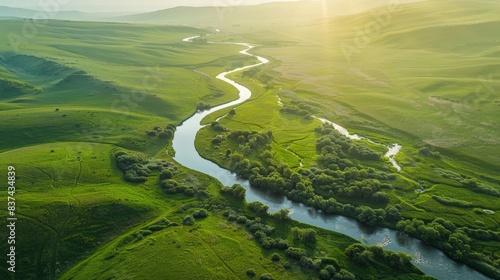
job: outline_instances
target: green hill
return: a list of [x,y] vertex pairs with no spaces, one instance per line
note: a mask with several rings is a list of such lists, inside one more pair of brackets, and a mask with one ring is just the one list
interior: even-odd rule
[[[243,47],[230,44],[207,44],[205,40],[187,43],[182,38],[213,32],[212,26],[222,29],[209,40],[221,42],[249,42],[258,46],[252,51],[271,60],[268,65],[230,76],[255,92],[251,99],[220,120],[219,132],[207,125],[196,141],[201,154],[225,167],[240,154],[243,170],[270,180],[260,180],[264,190],[292,196],[313,207],[325,207],[326,201],[346,205],[329,211],[352,210],[351,216],[365,218],[361,213],[384,213],[389,208],[408,222],[416,221],[403,229],[413,235],[438,217],[446,220],[456,232],[443,243],[459,246],[470,258],[457,258],[489,273],[498,272],[498,202],[500,154],[498,46],[499,8],[495,1],[427,1],[387,7],[387,1],[309,1],[223,8],[178,8],[109,20],[136,23],[50,21],[30,40],[0,44],[0,167],[15,166],[20,272],[15,276],[25,279],[122,279],[170,278],[239,279],[270,274],[279,279],[315,279],[328,276],[365,279],[426,279],[419,270],[396,255],[374,248],[349,257],[345,250],[356,241],[348,237],[259,212],[237,197],[221,191],[221,184],[208,177],[177,165],[170,155],[172,129],[193,114],[199,104],[217,105],[235,99],[238,93],[229,85],[214,78],[218,73],[257,62],[254,57],[238,55]],[[384,144],[402,143],[403,149],[396,159],[404,169],[396,173],[379,154],[386,152],[384,147],[364,142],[338,154],[343,158],[337,161],[325,154],[348,144],[326,135],[312,115],[329,118],[354,132]],[[22,32],[24,20],[2,20],[0,36]],[[252,152],[264,135],[274,135],[262,155]],[[309,244],[295,228],[314,230],[315,242]],[[381,219],[380,226],[395,227],[397,222]],[[6,236],[1,235],[0,248],[7,252]],[[361,155],[367,152],[378,160],[364,160]],[[426,241],[437,242],[430,228]],[[7,201],[2,200],[0,211],[6,215]],[[232,130],[245,136],[228,139]],[[287,254],[282,244],[298,248]],[[0,278],[7,279],[7,272],[2,265]],[[358,176],[367,178],[347,185]],[[197,216],[205,209],[208,217]],[[376,189],[377,196],[366,196]],[[392,258],[391,265],[382,258]]]

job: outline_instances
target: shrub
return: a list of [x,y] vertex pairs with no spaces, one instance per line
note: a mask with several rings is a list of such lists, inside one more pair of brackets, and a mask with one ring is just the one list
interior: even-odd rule
[[195,224],[195,220],[193,216],[190,215],[186,216],[183,220],[183,224],[186,225],[193,225]]
[[273,278],[272,274],[268,273],[261,275],[260,280],[274,280],[274,276]]
[[246,224],[248,220],[248,218],[246,216],[242,215],[243,216],[239,216],[237,219],[237,223],[242,224]]
[[208,211],[204,209],[200,209],[202,210],[198,210],[193,213],[193,217],[196,219],[199,219],[208,217]]
[[252,269],[248,269],[246,273],[248,277],[253,278],[256,276],[256,272]]
[[160,231],[166,228],[168,226],[162,225],[153,225],[149,227],[148,226],[148,230],[153,231]]
[[458,207],[463,208],[468,208],[473,206],[473,204],[469,202],[451,198],[447,197],[433,195],[432,198],[440,203],[445,205]]
[[303,249],[299,248],[297,248],[291,247],[287,249],[285,253],[286,253],[287,256],[294,259],[299,260],[303,257],[307,256],[307,251]]
[[202,111],[209,110],[211,107],[211,105],[203,102],[199,102],[197,106],[197,110]]
[[160,175],[160,180],[171,179],[172,179],[174,175],[173,174],[170,170],[164,170]]
[[152,131],[148,131],[147,134],[148,136],[152,137],[156,137],[157,135],[157,131],[151,130]]
[[327,265],[325,268],[325,270],[329,272],[331,274],[329,275],[334,275],[336,272],[336,268],[332,265]]
[[280,260],[281,258],[279,254],[275,253],[271,256],[271,260],[275,262],[281,261]]
[[342,269],[335,275],[334,275],[333,279],[338,280],[352,280],[356,279],[355,275],[348,271],[344,269]]
[[276,238],[275,240],[276,242],[275,247],[278,249],[285,250],[289,248],[290,246],[289,242],[286,240],[280,238]]
[[429,156],[433,153],[432,152],[428,147],[424,147],[420,149],[419,148],[418,153],[421,155],[425,156]]
[[321,270],[319,274],[319,278],[322,280],[326,280],[330,279],[331,275],[330,274],[327,270],[323,269],[324,270]]
[[253,211],[258,214],[264,215],[265,213],[266,215],[269,208],[269,207],[258,201],[254,201],[256,202],[253,202],[248,205],[249,209]]
[[167,131],[163,131],[159,133],[158,137],[162,139],[168,139],[173,138],[174,134],[172,131],[168,130]]
[[138,232],[144,236],[147,236],[152,234],[152,231],[150,230],[141,230]]
[[311,269],[316,270],[320,268],[321,262],[320,260],[317,260],[303,256],[302,258],[301,256],[300,263],[301,267],[305,268],[306,269]]

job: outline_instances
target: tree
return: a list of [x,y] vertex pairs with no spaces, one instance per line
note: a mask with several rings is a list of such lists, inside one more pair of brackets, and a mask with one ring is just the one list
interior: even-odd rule
[[245,200],[244,199],[246,195],[246,189],[242,186],[238,184],[234,184],[232,188],[232,192],[233,196],[241,200]]
[[366,207],[361,207],[362,211],[361,212],[357,217],[358,220],[369,225],[375,225],[377,222],[377,216],[375,212],[372,208]]
[[303,237],[302,239],[304,243],[311,244],[316,244],[317,240],[316,235],[317,237],[317,232],[313,229],[308,228],[303,231]]
[[386,219],[390,221],[396,221],[396,222],[401,220],[401,215],[399,210],[395,207],[391,205],[390,205],[385,208],[386,214]]
[[292,234],[294,238],[294,240],[301,240],[302,238],[302,233],[301,229],[297,227],[293,227],[292,230]]
[[274,217],[281,221],[290,220],[290,219],[289,215],[291,211],[288,209],[282,209],[273,214]]
[[258,201],[256,201],[249,204],[249,209],[259,214],[263,215],[269,213],[267,212],[269,208],[269,207]]
[[290,178],[293,182],[297,183],[301,181],[301,177],[300,174],[299,174],[295,172],[293,173],[292,173]]

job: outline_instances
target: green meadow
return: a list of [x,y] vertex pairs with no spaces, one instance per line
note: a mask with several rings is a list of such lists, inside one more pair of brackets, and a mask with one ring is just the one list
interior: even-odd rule
[[[214,78],[218,73],[255,62],[253,58],[237,55],[241,47],[227,44],[185,43],[181,41],[184,37],[211,32],[205,29],[132,24],[49,21],[32,39],[21,42],[15,52],[11,41],[0,46],[0,134],[0,167],[15,166],[16,178],[16,252],[16,279],[129,279],[160,278],[177,279],[195,277],[206,279],[244,279],[253,273],[258,277],[268,274],[287,279],[307,279],[318,277],[318,271],[333,260],[339,275],[367,278],[375,274],[381,277],[393,277],[400,274],[413,279],[423,279],[423,274],[411,265],[403,270],[373,261],[373,270],[367,271],[347,257],[344,250],[357,241],[346,236],[320,230],[314,246],[304,246],[316,268],[312,269],[286,256],[284,250],[264,250],[243,225],[230,221],[224,214],[229,211],[264,221],[276,228],[275,236],[302,248],[292,237],[291,226],[308,227],[291,221],[280,221],[263,213],[256,214],[242,201],[220,194],[220,184],[211,178],[176,165],[166,151],[170,151],[171,129],[195,112],[200,103],[213,106],[236,98],[237,92],[228,85]],[[140,162],[141,183],[129,183],[116,155],[127,153]],[[3,20],[0,29],[2,36],[21,30],[30,21],[22,20]],[[200,209],[209,209],[209,216],[192,226],[183,224],[183,218]],[[174,193],[161,187],[163,173],[183,187],[186,193]],[[2,266],[2,280],[13,276]],[[7,203],[3,200],[1,207],[2,216],[7,215]],[[0,238],[2,251],[6,251],[7,238]],[[281,261],[270,260],[273,253],[281,255]]]
[[[499,190],[500,178],[497,171],[500,165],[498,118],[499,93],[497,48],[498,35],[495,31],[500,19],[495,11],[499,10],[493,1],[481,1],[473,5],[464,1],[427,1],[389,7],[384,6],[367,12],[320,20],[311,20],[290,29],[290,22],[276,23],[271,30],[255,21],[253,27],[245,24],[235,27],[240,33],[218,34],[220,40],[246,40],[257,45],[256,53],[272,60],[270,64],[251,73],[235,74],[235,78],[255,92],[252,100],[236,108],[236,114],[222,119],[220,123],[231,129],[264,131],[271,130],[275,133],[275,155],[297,168],[297,158],[286,156],[286,148],[303,158],[306,163],[312,163],[315,157],[315,137],[311,132],[321,122],[279,112],[277,95],[286,106],[297,106],[318,117],[324,117],[346,127],[351,132],[385,144],[399,143],[403,145],[402,151],[396,158],[404,170],[398,175],[414,183],[401,182],[404,192],[393,192],[396,199],[418,204],[414,192],[419,184],[431,190],[446,188],[449,195],[466,188],[456,181],[467,178],[476,178],[486,186]],[[463,199],[474,201],[478,207],[498,207],[493,197],[469,189]],[[447,170],[460,174],[460,179],[446,179],[435,170]],[[440,154],[439,158],[420,154],[419,150],[425,147]],[[209,143],[209,138],[199,136],[199,142]],[[499,227],[495,222],[489,228],[495,230]],[[438,215],[440,210],[425,209]]]
[[[313,119],[294,114],[280,112],[279,98],[285,107],[297,107],[311,115],[327,118],[349,129],[349,131],[387,145],[398,143],[404,146],[396,159],[403,169],[385,192],[389,197],[389,205],[398,205],[405,220],[417,219],[429,222],[439,216],[461,227],[499,232],[498,203],[500,157],[498,120],[499,115],[498,46],[498,7],[494,1],[481,1],[473,4],[463,1],[426,1],[390,7],[385,6],[365,12],[328,19],[305,20],[295,25],[293,14],[270,28],[265,20],[230,27],[234,19],[229,16],[225,22],[230,32],[217,34],[219,40],[245,40],[257,45],[255,52],[272,60],[270,64],[258,69],[239,74],[234,74],[233,78],[251,89],[255,93],[250,101],[235,108],[235,114],[222,118],[219,123],[232,131],[273,131],[274,138],[270,148],[274,159],[295,170],[299,170],[300,161],[306,167],[317,167],[316,137],[312,131],[322,123]],[[200,133],[197,141],[198,149],[202,155],[226,167],[230,165],[224,158],[227,149],[241,151],[243,147],[230,142],[214,145],[211,140],[222,132],[206,127]],[[484,242],[475,239],[474,248],[490,256],[498,266],[498,241]],[[388,160],[382,164],[366,161],[364,166],[390,172]],[[371,203],[335,198],[339,201],[350,202],[356,205]],[[221,112],[207,118],[208,123],[228,112]],[[257,155],[249,160],[260,160]]]
[[[340,270],[352,272],[358,279],[426,279],[414,266],[389,266],[367,252],[362,260],[349,256],[346,249],[356,242],[352,238],[254,211],[251,205],[223,192],[219,181],[176,165],[172,158],[170,127],[179,125],[202,105],[218,105],[238,98],[236,89],[215,78],[221,72],[256,63],[254,58],[237,54],[243,47],[230,44],[208,44],[204,39],[187,44],[182,38],[214,32],[214,26],[223,30],[208,39],[217,42],[248,42],[257,46],[251,52],[270,59],[270,64],[229,75],[233,80],[249,88],[254,95],[246,103],[211,114],[203,122],[210,125],[219,117],[223,132],[208,125],[199,132],[196,143],[200,155],[230,169],[230,153],[246,151],[243,144],[225,138],[233,131],[272,132],[272,141],[263,149],[271,155],[247,150],[246,158],[274,176],[281,171],[285,180],[292,181],[292,174],[300,174],[305,182],[307,170],[334,172],[321,164],[322,156],[317,147],[321,122],[312,116],[327,118],[352,132],[387,146],[399,142],[403,147],[396,159],[403,171],[397,172],[384,157],[370,161],[346,152],[346,157],[358,170],[387,176],[379,182],[386,202],[334,194],[329,185],[307,186],[318,197],[357,207],[368,206],[380,210],[396,207],[404,223],[417,219],[429,225],[440,217],[471,236],[467,247],[488,259],[488,272],[498,273],[500,262],[499,241],[491,237],[476,237],[483,232],[499,233],[500,152],[499,47],[500,14],[496,1],[451,1],[445,0],[403,4],[389,7],[380,1],[378,8],[362,11],[361,6],[336,6],[330,2],[281,3],[224,9],[224,19],[214,20],[214,8],[182,8],[118,19],[137,23],[78,22],[51,20],[38,29],[33,38],[15,42],[7,40],[0,46],[0,165],[6,172],[8,165],[16,168],[16,193],[18,224],[18,266],[22,279],[246,279],[271,273],[276,279],[318,279],[332,262],[340,279]],[[241,215],[275,228],[269,238],[281,239],[307,252],[307,259],[294,259],[279,248],[264,248],[262,235],[249,232],[249,225],[236,221]],[[126,152],[139,158],[147,172],[144,183],[130,183],[119,166],[117,152]],[[0,37],[21,33],[28,20],[0,20]],[[313,229],[318,234],[315,244],[302,243],[294,237],[293,228]],[[185,217],[206,208],[209,216],[196,220],[193,225],[185,224]],[[386,152],[385,147],[364,141],[358,144],[381,156]],[[386,220],[376,224],[399,229],[400,223]],[[5,199],[0,205],[1,216],[7,215]],[[0,236],[0,248],[6,252],[6,238]],[[192,24],[184,22],[199,12]],[[225,140],[216,145],[213,140],[220,136]],[[281,260],[270,260],[275,252]]]

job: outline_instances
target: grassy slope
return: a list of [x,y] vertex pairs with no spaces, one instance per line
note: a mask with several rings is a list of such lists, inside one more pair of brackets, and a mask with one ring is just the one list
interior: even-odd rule
[[[385,9],[328,20],[312,21],[292,29],[279,24],[271,30],[254,28],[250,30],[246,25],[238,27],[247,40],[263,44],[258,50],[259,54],[275,59],[275,93],[288,102],[299,99],[313,107],[318,115],[325,116],[349,128],[354,132],[384,143],[401,142],[405,147],[399,159],[410,175],[425,178],[430,170],[419,164],[422,159],[415,156],[415,148],[428,145],[446,155],[448,162],[421,163],[423,165],[434,164],[444,168],[454,169],[466,175],[482,178],[491,186],[498,186],[499,180],[496,171],[500,158],[498,151],[498,90],[497,70],[498,60],[490,54],[495,53],[497,34],[492,33],[498,23],[497,7],[493,1],[484,1],[473,7],[463,1],[458,5],[449,1],[429,1],[399,7],[379,34],[370,35],[370,43],[357,51],[347,61],[341,49],[347,44],[355,47],[356,34],[354,26],[363,27],[374,22],[374,14],[383,13]],[[221,40],[243,40],[234,34],[221,35]],[[432,14],[433,10],[446,11],[446,16]],[[416,18],[426,18],[416,24]]]
[[[404,217],[427,220],[442,217],[458,225],[498,231],[500,223],[498,212],[500,206],[496,197],[473,191],[454,180],[438,175],[440,169],[454,171],[464,178],[468,176],[477,178],[485,185],[499,190],[500,182],[497,171],[500,163],[499,145],[498,76],[498,34],[494,33],[500,23],[497,2],[483,1],[479,4],[451,1],[429,1],[400,7],[391,15],[389,23],[376,34],[371,34],[368,44],[356,50],[348,60],[341,49],[347,45],[355,46],[357,36],[355,27],[363,28],[374,23],[374,15],[385,12],[385,8],[364,13],[327,20],[320,19],[292,27],[276,23],[271,30],[266,26],[243,24],[218,35],[220,40],[245,40],[260,45],[255,52],[274,61],[267,67],[265,73],[272,73],[274,89],[264,92],[261,81],[234,76],[257,93],[255,100],[236,107],[236,115],[222,119],[221,123],[233,130],[277,131],[272,154],[293,167],[298,167],[298,159],[283,148],[290,146],[290,150],[302,157],[307,166],[315,157],[314,138],[310,129],[320,123],[288,115],[278,114],[277,94],[286,105],[299,101],[313,107],[315,114],[326,117],[345,126],[351,131],[383,143],[401,143],[404,147],[397,159],[404,168],[394,185],[395,189],[388,192],[392,204],[400,203]],[[205,127],[197,141],[198,148],[202,155],[224,165],[222,159],[227,147],[216,148],[210,142],[218,133]],[[470,208],[446,206],[432,199],[433,195],[453,198],[473,203]],[[442,160],[419,155],[416,150],[425,145],[443,153]],[[500,258],[496,241],[477,245],[496,259]],[[482,209],[496,209],[494,215],[472,212],[473,208]],[[426,193],[420,195],[414,192],[420,182],[426,187]],[[207,121],[213,120],[216,116],[210,116]]]
[[[180,27],[159,27],[123,24],[50,21],[29,43],[22,44],[19,53],[14,53],[8,44],[0,47],[0,77],[3,81],[0,108],[2,138],[0,142],[0,167],[16,166],[17,234],[18,276],[27,279],[79,278],[84,279],[108,278],[135,279],[166,277],[172,279],[199,276],[205,279],[244,278],[247,269],[252,268],[260,275],[268,272],[290,279],[309,279],[313,273],[296,267],[288,271],[270,261],[270,252],[263,251],[246,232],[217,214],[197,224],[197,230],[187,227],[175,227],[151,235],[141,241],[135,240],[137,231],[165,217],[180,223],[186,211],[192,211],[195,200],[182,195],[166,196],[160,189],[154,173],[145,184],[131,184],[124,181],[122,172],[116,168],[113,156],[116,151],[126,149],[169,161],[164,152],[167,141],[145,136],[144,132],[156,126],[164,127],[168,123],[178,123],[192,114],[198,101],[215,104],[235,98],[235,91],[223,83],[192,70],[198,70],[211,76],[239,65],[253,63],[253,59],[234,55],[241,48],[229,45],[179,44],[181,38],[207,31]],[[319,238],[317,256],[327,254],[336,258],[350,270],[366,278],[376,271],[366,272],[360,266],[350,263],[342,250],[354,241],[344,236],[326,234]],[[218,185],[204,175],[196,174],[187,175],[204,184],[220,203],[227,203],[218,194]],[[13,30],[22,30],[23,21],[8,20],[1,24],[0,33],[5,34]],[[384,276],[394,275],[393,271],[381,264],[377,270]],[[288,228],[279,232],[284,237],[291,235]],[[6,203],[2,202],[0,211],[5,215]],[[7,279],[6,270],[1,270],[2,279]],[[2,249],[8,242],[1,238]],[[408,274],[417,280],[421,276]]]
[[[144,132],[156,126],[164,127],[167,123],[178,123],[193,113],[198,102],[219,103],[235,98],[235,92],[222,83],[193,72],[196,68],[209,67],[218,73],[247,60],[225,54],[236,53],[240,48],[226,45],[215,48],[207,45],[179,43],[183,37],[208,32],[191,28],[51,21],[40,29],[35,38],[21,45],[18,54],[7,43],[0,47],[1,102],[0,111],[2,122],[0,129],[3,136],[0,145],[0,165],[6,167],[11,165],[17,168],[17,213],[20,218],[18,234],[20,277],[27,279],[50,278],[69,267],[109,241],[137,225],[188,202],[185,198],[167,198],[158,187],[154,177],[147,184],[139,186],[123,182],[122,173],[115,168],[112,156],[119,146],[153,155],[164,154],[166,141],[145,136]],[[2,21],[0,34],[21,31],[25,22],[18,20]],[[2,201],[2,211],[8,207]]]
[[[494,2],[484,1],[471,7],[466,2],[430,1],[401,7],[391,15],[391,20],[377,33],[369,33],[368,44],[355,50],[348,63],[341,48],[356,47],[355,43],[366,39],[355,32],[355,26],[364,29],[367,24],[375,24],[373,12],[340,18],[294,29],[289,37],[296,36],[296,44],[281,48],[262,49],[262,53],[284,62],[277,70],[296,82],[292,85],[295,91],[306,90],[320,95],[301,96],[322,105],[319,109],[326,115],[352,127],[371,132],[372,123],[383,123],[377,129],[403,141],[416,137],[421,143],[411,140],[412,144],[428,144],[465,158],[470,157],[482,168],[500,165],[500,156],[493,151],[498,151],[498,88],[497,70],[498,60],[494,55],[499,34],[493,34],[498,25],[497,7]],[[339,105],[345,110],[327,111]],[[255,34],[255,40],[268,40]],[[313,59],[314,63],[302,63],[307,59]],[[447,11],[438,15],[431,11]]]
[[[2,119],[7,121],[0,127],[0,131],[7,136],[0,146],[0,151],[36,143],[46,143],[57,140],[83,140],[98,138],[103,142],[123,145],[122,140],[123,132],[146,131],[156,125],[163,126],[168,122],[179,123],[193,113],[195,105],[200,101],[215,104],[235,99],[235,92],[222,82],[211,79],[193,71],[200,67],[212,67],[221,71],[231,67],[235,63],[245,63],[248,59],[224,55],[237,52],[237,47],[226,45],[214,48],[207,45],[179,43],[183,37],[194,34],[200,34],[207,31],[188,28],[157,27],[121,24],[103,24],[51,21],[45,28],[41,28],[35,39],[29,43],[20,45],[20,53],[13,53],[9,45],[0,46],[2,78],[13,83],[4,82],[3,88],[12,92],[2,99]],[[23,21],[6,21],[2,25],[2,34],[11,30],[22,30]],[[136,134],[136,141],[151,141]],[[44,133],[48,127],[51,133]]]
[[[284,257],[282,251],[274,250],[263,250],[243,226],[234,222],[228,222],[221,214],[222,210],[211,212],[211,216],[202,220],[198,220],[194,226],[185,226],[170,228],[152,234],[141,240],[125,236],[105,246],[95,254],[63,275],[60,279],[79,279],[116,277],[122,279],[164,278],[173,279],[247,279],[246,271],[252,268],[259,275],[270,273],[279,279],[314,279],[315,275],[313,271],[301,269],[296,265],[296,261]],[[320,257],[332,257],[337,259],[341,265],[345,266],[361,279],[369,279],[375,275],[380,279],[390,278],[396,276],[391,269],[382,264],[374,265],[367,269],[350,261],[342,251],[354,241],[350,238],[339,234],[319,230],[318,244],[311,248],[306,248],[311,256]],[[304,246],[292,241],[291,227],[299,224],[274,220],[266,221],[278,229],[276,235],[288,240],[295,246]],[[182,219],[191,210],[180,210],[170,212],[166,215],[167,219],[180,223]],[[421,275],[413,273],[405,273],[397,276],[409,279],[423,279]],[[282,256],[282,260],[278,262],[271,261],[270,256],[276,252]],[[292,263],[292,267],[284,270],[284,264],[288,261]],[[163,264],[158,265],[159,258]],[[244,213],[251,216],[251,212]]]
[[[455,158],[469,161],[492,174],[500,164],[498,125],[498,79],[496,71],[498,63],[498,34],[494,32],[498,24],[498,6],[495,1],[485,0],[473,4],[466,1],[429,1],[389,7],[386,2],[345,4],[328,1],[324,4],[309,2],[261,5],[256,7],[232,8],[225,10],[224,17],[216,19],[217,9],[205,8],[180,8],[139,16],[129,20],[143,21],[150,20],[161,21],[161,17],[175,12],[168,20],[185,25],[180,17],[184,14],[195,12],[205,15],[199,17],[199,25],[220,27],[225,31],[215,38],[234,41],[245,40],[262,45],[258,52],[280,64],[274,70],[288,80],[283,86],[311,104],[320,114],[371,137],[379,138],[390,137],[408,146],[429,145]],[[383,6],[357,15],[334,17],[372,7]],[[272,9],[275,5],[283,5],[281,9]],[[273,18],[283,18],[279,22]]]

